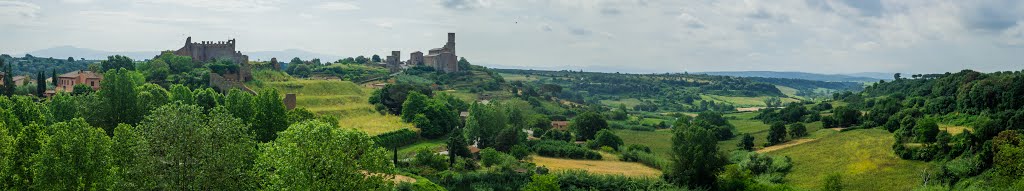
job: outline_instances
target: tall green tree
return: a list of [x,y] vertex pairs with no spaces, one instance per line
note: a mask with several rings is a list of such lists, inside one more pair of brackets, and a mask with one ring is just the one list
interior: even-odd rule
[[938,126],[934,119],[926,118],[925,119],[921,119],[917,121],[913,129],[914,133],[915,141],[923,143],[932,143],[936,141],[936,138],[940,131]]
[[687,126],[689,127],[678,127],[673,130],[672,145],[671,165],[667,172],[663,176],[667,181],[680,186],[692,188],[713,188],[716,181],[716,175],[722,170],[725,163],[724,157],[718,152],[717,139],[713,132],[704,127]]
[[39,73],[38,71],[36,82],[37,87],[36,90],[36,96],[39,97],[44,97],[44,94],[46,90],[47,84],[45,81],[46,77],[45,76],[45,72],[41,71]]
[[449,153],[449,166],[453,167],[457,157],[471,157],[471,154],[468,148],[467,149],[468,145],[465,138],[463,133],[464,129],[460,128],[451,130],[453,131],[449,136],[447,145]]
[[180,102],[184,104],[195,104],[195,97],[192,91],[187,87],[183,85],[177,84],[173,84],[175,85],[172,85],[169,93],[170,93],[171,102]]
[[277,133],[288,128],[287,111],[283,103],[281,98],[276,89],[271,88],[262,90],[254,99],[254,112],[253,116],[252,131],[256,134],[256,139],[262,142],[268,142],[275,139]]
[[243,120],[243,122],[248,122],[252,120],[253,114],[253,96],[250,94],[242,91],[238,89],[230,89],[225,99],[225,106],[230,112],[234,116]]
[[271,190],[391,190],[393,185],[388,174],[393,173],[394,167],[388,160],[388,151],[375,145],[370,137],[364,133],[349,129],[340,128],[318,121],[306,121],[292,126],[282,132],[278,138],[260,147],[260,152],[257,162],[257,169],[262,179],[262,187]]
[[102,61],[100,64],[102,71],[114,70],[123,68],[127,70],[135,70],[135,66],[134,61],[130,58],[125,56],[117,55],[112,55],[114,56],[109,56],[107,60]]
[[104,80],[100,83],[101,89],[98,93],[102,100],[103,106],[101,110],[103,114],[102,122],[101,126],[112,136],[113,130],[119,123],[132,124],[137,124],[142,118],[144,113],[137,103],[138,95],[135,87],[140,84],[135,84],[136,80],[133,78],[131,70],[123,69],[113,69],[104,73]]
[[109,184],[108,179],[110,163],[110,139],[102,129],[93,127],[81,119],[75,119],[69,122],[56,123],[50,128],[54,134],[40,138],[40,151],[32,156],[33,163],[32,168],[34,189],[45,190],[99,190],[106,189]]
[[149,114],[153,110],[170,102],[171,98],[169,92],[159,85],[150,83],[147,83],[137,87],[139,95],[138,98],[138,105],[143,113],[144,116]]
[[14,189],[19,188],[19,182],[15,176],[16,165],[14,164],[16,156],[16,152],[15,148],[16,143],[15,136],[11,135],[6,124],[0,121],[0,187],[8,189]]
[[430,98],[425,95],[419,93],[414,91],[410,91],[405,101],[402,105],[401,116],[402,120],[407,122],[411,122],[414,117],[418,114],[422,114],[426,109],[427,103]]
[[58,73],[57,75],[56,69],[52,69],[51,76],[51,82],[54,87],[57,87],[59,84],[58,77]]
[[111,148],[111,172],[110,177],[111,181],[110,188],[113,190],[152,190],[156,188],[156,181],[155,177],[157,161],[151,155],[149,143],[139,130],[139,129],[126,124],[122,124],[115,128]]
[[[13,83],[13,74],[11,66],[9,64],[4,66],[2,67],[4,67],[2,72],[6,75],[3,76],[3,91],[4,95],[5,95],[9,97],[14,95],[15,90],[16,86],[16,83]],[[2,61],[0,61],[0,65],[2,65]]]
[[429,120],[429,125],[420,127],[422,136],[426,138],[438,138],[443,136],[449,134],[452,129],[460,126],[458,112],[444,101],[443,100],[429,99],[427,105],[422,114],[426,116]]
[[252,134],[248,131],[248,127],[238,119],[233,117],[222,107],[213,108],[207,115],[200,106],[173,103],[158,108],[139,125],[139,130],[150,146],[150,156],[157,160],[157,166],[153,178],[157,180],[156,186],[158,190],[224,190],[237,189],[248,190],[255,188],[253,175],[247,172],[252,170],[257,146]]
[[593,139],[596,133],[601,130],[608,128],[608,124],[603,115],[592,112],[587,112],[580,115],[573,119],[570,123],[570,129],[576,132],[577,137],[586,140]]
[[754,141],[754,137],[749,134],[745,133],[742,138],[740,143],[737,145],[742,149],[748,151],[753,151],[754,149],[755,144]]
[[771,125],[768,133],[766,146],[774,145],[782,143],[786,141],[786,136],[787,134],[785,125],[781,122],[776,122]]
[[223,100],[223,96],[210,88],[204,88],[202,89],[196,89],[193,93],[196,99],[196,104],[202,107],[207,111],[217,106],[221,105],[221,101]]
[[32,170],[32,166],[34,163],[31,157],[40,151],[40,140],[46,128],[43,124],[34,123],[23,127],[16,137],[16,143],[14,161],[14,171],[13,171],[17,185],[11,188],[23,189],[22,190],[30,189],[32,185],[34,176]]
[[789,131],[788,131],[791,138],[795,139],[801,137],[807,136],[807,130],[803,123],[794,123],[789,126]]
[[494,142],[494,138],[503,128],[507,126],[507,119],[503,111],[497,109],[490,105],[483,105],[475,103],[469,107],[469,115],[466,120],[465,124],[466,136],[469,142],[476,142],[479,148],[489,148],[493,146]]

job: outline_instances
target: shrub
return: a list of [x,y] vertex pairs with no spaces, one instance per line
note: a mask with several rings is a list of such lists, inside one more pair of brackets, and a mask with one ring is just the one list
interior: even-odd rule
[[663,169],[666,165],[667,161],[656,156],[650,153],[649,151],[645,152],[642,150],[632,150],[628,149],[622,153],[620,159],[621,161],[632,162],[637,162],[653,168],[659,169]]
[[533,146],[533,150],[540,156],[563,158],[578,159],[590,159],[594,160],[601,159],[601,155],[598,153],[588,149],[566,142],[560,141],[556,141],[544,140],[540,142]]
[[840,191],[843,189],[842,182],[842,178],[840,174],[832,174],[825,177],[824,177],[822,189],[824,191]]
[[417,151],[416,155],[412,161],[413,165],[430,168],[439,171],[444,170],[448,168],[448,162],[444,156],[438,155],[434,153],[428,148],[422,148]]
[[591,174],[585,171],[579,170],[572,170],[554,174],[557,176],[560,187],[566,190],[682,190],[670,184],[662,179],[656,178],[636,178],[619,175],[601,175]]
[[513,146],[510,150],[510,155],[511,155],[517,159],[521,160],[527,157],[530,153],[529,149],[525,146],[521,144]]
[[553,129],[548,131],[543,135],[541,137],[542,139],[549,140],[556,140],[565,141],[567,142],[572,141],[572,137],[571,133],[559,130],[555,130]]
[[418,136],[415,131],[408,129],[400,129],[400,130],[384,133],[373,137],[374,142],[380,146],[386,148],[391,149],[400,147],[410,145],[418,141]]
[[506,165],[512,163],[516,161],[515,157],[498,151],[492,148],[488,148],[480,151],[481,164],[485,167],[495,166],[496,165],[501,166]]
[[801,123],[794,123],[789,126],[789,133],[790,137],[794,139],[797,138],[807,136],[807,130],[805,126]]
[[623,143],[622,139],[610,131],[611,130],[603,129],[605,130],[600,130],[597,134],[597,136],[594,142],[596,144],[595,147],[603,147],[605,146],[613,148],[615,150],[617,150]]

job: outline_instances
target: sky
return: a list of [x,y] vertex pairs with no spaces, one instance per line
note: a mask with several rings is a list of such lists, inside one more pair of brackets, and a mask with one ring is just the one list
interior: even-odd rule
[[1024,1],[1008,0],[723,0],[402,0],[333,1],[328,0],[77,0],[0,0],[0,53],[17,55],[36,50],[60,46],[70,46],[109,51],[146,51],[178,49],[190,35],[194,41],[221,41],[236,39],[239,52],[295,49],[340,56],[388,54],[393,50],[401,51],[405,60],[412,51],[424,51],[443,46],[447,32],[455,32],[457,54],[475,64],[495,67],[644,73],[720,71],[797,71],[821,73],[892,72],[939,73],[970,69],[989,72],[1024,69]]

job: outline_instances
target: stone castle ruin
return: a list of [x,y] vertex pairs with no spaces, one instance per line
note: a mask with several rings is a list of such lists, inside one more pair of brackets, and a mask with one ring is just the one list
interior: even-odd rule
[[211,41],[192,42],[191,37],[188,37],[183,47],[174,52],[175,55],[184,56],[190,56],[193,62],[202,63],[208,63],[217,60],[226,60],[230,61],[238,66],[236,71],[222,74],[210,72],[210,86],[218,88],[222,91],[226,91],[230,89],[235,88],[247,91],[252,91],[244,86],[244,82],[250,81],[253,79],[251,71],[251,67],[248,62],[248,56],[244,55],[239,51],[236,50],[236,42],[234,39],[226,41],[221,41],[217,42]]
[[399,72],[401,69],[401,61],[400,51],[392,51],[390,56],[386,56],[385,63],[386,67],[393,73]]

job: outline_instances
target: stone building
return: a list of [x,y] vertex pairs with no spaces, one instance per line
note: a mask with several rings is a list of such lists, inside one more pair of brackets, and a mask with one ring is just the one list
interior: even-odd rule
[[79,70],[63,74],[58,77],[58,81],[57,86],[55,89],[56,92],[72,92],[75,85],[84,84],[93,88],[93,90],[98,90],[100,87],[100,82],[104,79],[100,74],[85,70]]
[[385,63],[386,67],[390,70],[391,73],[395,73],[401,71],[401,64],[400,51],[392,51],[390,56],[386,56]]
[[456,54],[455,47],[455,33],[448,33],[448,40],[446,44],[442,47],[429,50],[427,55],[423,57],[423,63],[428,66],[433,68],[438,71],[445,72],[456,72],[460,71],[458,64],[458,58]]
[[244,82],[252,80],[252,76],[248,62],[248,56],[241,54],[240,51],[236,51],[236,44],[234,39],[226,41],[221,41],[217,42],[211,41],[192,42],[190,37],[188,37],[184,46],[173,53],[180,56],[190,56],[194,62],[205,63],[217,60],[229,60],[239,65],[239,69],[237,73],[231,74],[224,74],[223,78],[230,80],[234,80]]
[[405,63],[411,66],[415,66],[424,65],[424,56],[422,52],[420,51],[416,51],[410,54],[410,59]]
[[236,71],[230,71],[220,74],[213,72],[209,73],[209,80],[210,86],[225,92],[234,88],[249,92],[254,92],[243,85],[244,83],[253,79],[251,71],[251,67],[247,56],[236,50],[236,41],[233,39],[226,41],[221,41],[217,42],[211,41],[192,42],[191,37],[188,37],[183,47],[174,52],[175,55],[191,57],[193,62],[202,63],[208,63],[217,60],[226,60],[230,61],[238,66]]

